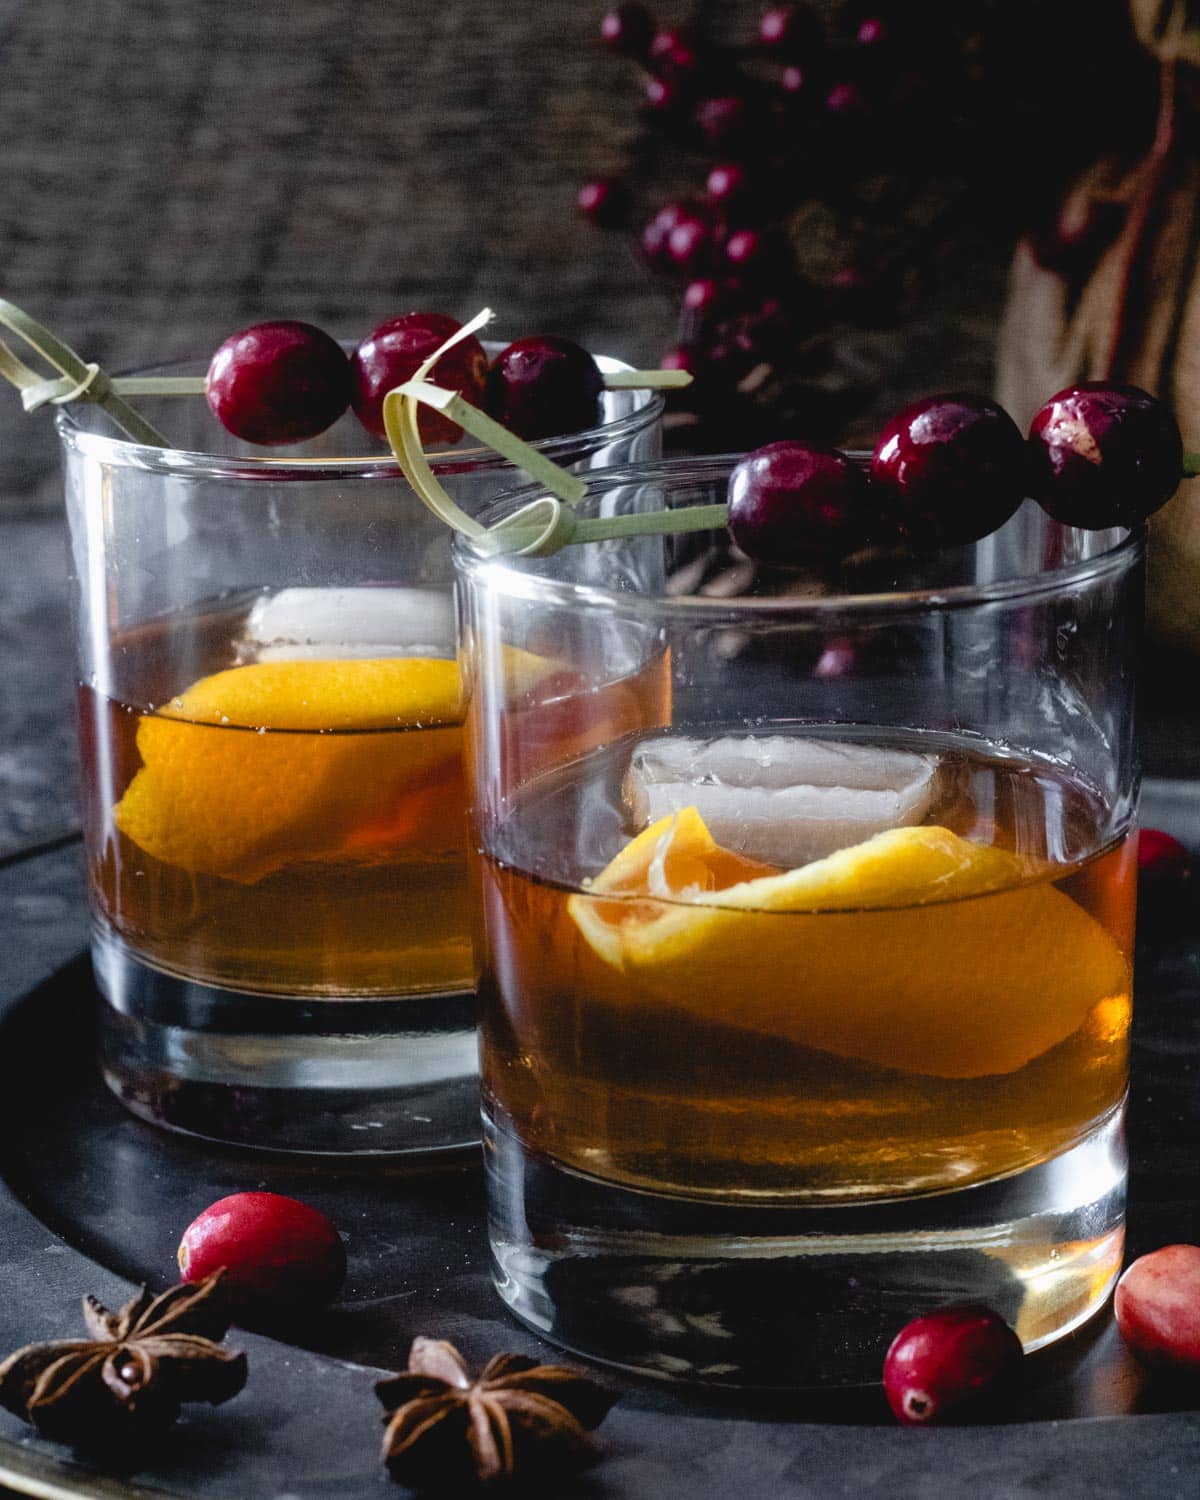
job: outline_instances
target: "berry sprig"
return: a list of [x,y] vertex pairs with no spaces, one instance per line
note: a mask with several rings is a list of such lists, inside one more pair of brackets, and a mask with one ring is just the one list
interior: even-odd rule
[[[269,446],[302,442],[325,432],[350,406],[367,432],[383,437],[382,403],[387,392],[413,377],[431,353],[439,354],[433,372],[440,383],[491,409],[522,436],[534,439],[569,435],[599,424],[601,393],[606,389],[678,389],[690,383],[690,374],[675,370],[602,372],[590,354],[576,343],[554,336],[527,336],[510,345],[491,363],[477,338],[453,339],[461,325],[443,314],[409,313],[379,325],[349,353],[319,327],[291,319],[255,324],[227,338],[214,354],[206,376],[109,376],[12,303],[0,300],[0,322],[54,373],[36,370],[0,339],[0,374],[20,390],[27,412],[48,404],[99,403],[128,437],[143,444],[169,448],[169,441],[130,405],[126,396],[205,396],[212,413],[229,432],[247,442]],[[461,438],[462,428],[431,410],[422,415],[421,436],[425,442],[450,444]]]

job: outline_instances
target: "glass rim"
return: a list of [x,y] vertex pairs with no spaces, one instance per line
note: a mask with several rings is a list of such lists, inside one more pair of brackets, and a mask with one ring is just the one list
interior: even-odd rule
[[[456,572],[466,576],[486,575],[504,580],[501,586],[509,596],[540,602],[710,624],[724,620],[776,618],[794,620],[852,615],[892,615],[936,613],[1073,591],[1134,566],[1145,551],[1146,527],[1108,529],[1117,539],[1097,555],[1032,573],[986,582],[927,588],[798,597],[774,596],[724,598],[715,596],[638,593],[552,577],[520,567],[532,559],[481,552],[465,534],[454,535],[452,550]],[[745,454],[728,453],[656,461],[594,470],[583,476],[589,493],[630,484],[686,478],[702,480],[725,476]],[[542,486],[531,484],[497,497],[477,518],[488,525],[546,493]],[[854,450],[847,455],[861,464],[869,463],[870,453]]]
[[[261,481],[341,479],[349,477],[407,482],[393,453],[340,457],[277,457],[270,454],[222,455],[195,449],[157,447],[117,435],[88,431],[70,408],[65,406],[56,413],[56,426],[63,448],[118,466],[184,477]],[[665,409],[664,395],[650,388],[629,391],[639,401],[631,412],[579,432],[533,441],[530,445],[553,460],[570,462],[582,449],[594,449],[636,434],[660,420]],[[472,472],[515,470],[509,461],[484,445],[427,452],[426,456],[434,472],[455,473],[467,467]],[[113,372],[118,376],[136,376],[203,373],[209,361],[196,357],[184,357]],[[596,362],[604,373],[628,372],[636,367],[612,356],[594,354]],[[485,350],[494,354],[507,346],[503,341],[483,340]]]

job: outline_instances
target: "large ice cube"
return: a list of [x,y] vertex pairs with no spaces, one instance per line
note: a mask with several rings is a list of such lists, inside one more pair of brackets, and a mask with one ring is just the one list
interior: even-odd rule
[[932,801],[938,757],[876,746],[784,735],[744,735],[705,740],[676,735],[645,740],[633,752],[622,790],[633,819],[642,827],[665,815],[694,805],[718,844],[742,854],[790,869],[863,841],[884,830],[921,823]]
[[452,597],[433,588],[366,586],[359,587],[287,588],[257,601],[249,613],[239,651],[241,659],[259,661],[329,658],[369,658],[399,656],[453,657],[455,650],[455,624]]

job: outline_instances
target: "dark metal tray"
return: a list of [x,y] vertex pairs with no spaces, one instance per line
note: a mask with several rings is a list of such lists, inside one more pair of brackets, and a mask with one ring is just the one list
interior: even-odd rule
[[[35,1339],[78,1335],[78,1296],[89,1289],[111,1304],[128,1296],[130,1282],[171,1283],[178,1235],[198,1210],[227,1192],[264,1187],[302,1197],[327,1211],[346,1237],[350,1269],[342,1303],[291,1332],[292,1343],[234,1330],[230,1341],[248,1349],[251,1375],[244,1394],[223,1408],[190,1407],[168,1445],[127,1474],[103,1474],[0,1411],[0,1482],[29,1495],[285,1497],[348,1500],[398,1493],[377,1461],[381,1413],[371,1391],[380,1369],[401,1367],[415,1333],[449,1337],[474,1361],[502,1348],[555,1354],[507,1317],[488,1280],[481,1174],[475,1167],[436,1176],[225,1151],[160,1133],[126,1115],[104,1090],[91,1059],[91,974],[81,951],[86,937],[79,850],[69,844],[8,862],[0,880],[0,1352]],[[633,1380],[599,1433],[604,1462],[554,1495],[616,1500],[733,1493],[741,1500],[880,1495],[1099,1497],[1193,1495],[1200,1465],[1200,1391],[1150,1379],[1124,1351],[1107,1311],[1069,1340],[1029,1361],[1026,1388],[1005,1422],[918,1433],[893,1426],[878,1390],[719,1399]],[[1130,1254],[1176,1240],[1200,1240],[1200,936],[1148,943],[1139,954],[1131,1133]],[[1144,820],[1171,828],[1200,849],[1200,786],[1158,781],[1147,788]],[[781,1338],[790,1338],[788,1309],[781,1309]]]

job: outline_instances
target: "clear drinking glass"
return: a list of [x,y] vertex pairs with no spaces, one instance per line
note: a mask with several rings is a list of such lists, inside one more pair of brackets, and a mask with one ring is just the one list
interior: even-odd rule
[[[585,1355],[654,1374],[753,1386],[875,1380],[889,1339],[919,1311],[965,1299],[999,1310],[1031,1350],[1065,1334],[1103,1304],[1121,1262],[1126,1171],[1123,1142],[1134,900],[1135,759],[1132,672],[1142,590],[1142,536],[1063,529],[1030,502],[993,538],[922,560],[862,553],[834,579],[751,568],[720,535],[630,538],[567,548],[546,559],[483,558],[466,540],[456,544],[467,711],[468,806],[481,895],[482,1071],[491,1245],[501,1297],[537,1331]],[[583,514],[611,514],[723,500],[730,458],[611,469],[591,479]],[[491,521],[532,498],[529,491],[493,507]]]
[[[393,459],[348,416],[309,445],[254,450],[225,434],[199,397],[138,403],[179,446],[165,450],[118,439],[96,407],[60,416],[74,585],[85,825],[104,1076],[135,1113],[174,1129],[253,1146],[323,1152],[447,1153],[478,1140],[477,1061],[463,810],[461,715],[448,532],[413,496]],[[602,426],[538,445],[563,464],[580,468],[659,455],[661,400],[648,392],[606,392]],[[513,483],[513,470],[495,455],[462,443],[432,460],[440,478],[463,508],[476,511]],[[153,374],[203,374],[201,364],[174,364]]]

